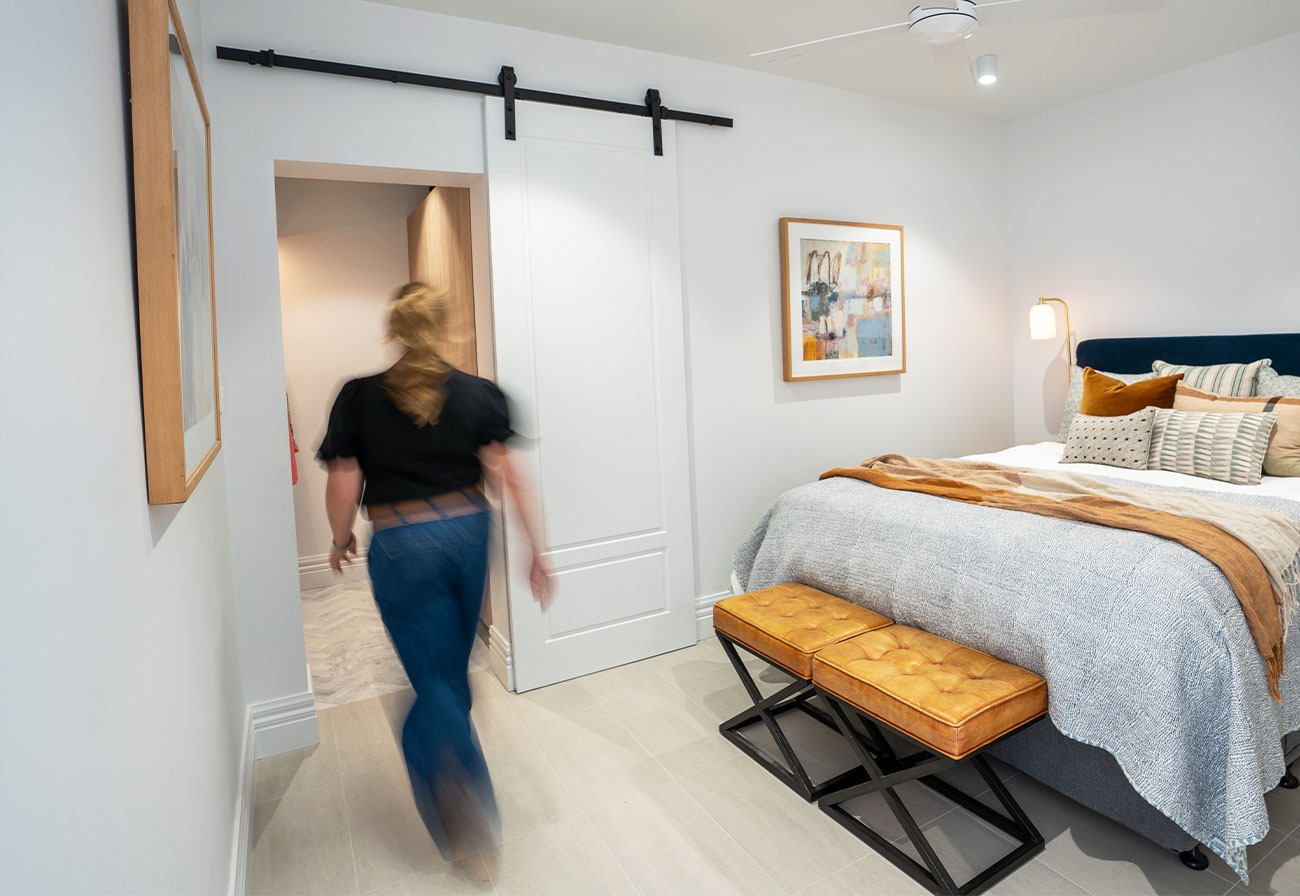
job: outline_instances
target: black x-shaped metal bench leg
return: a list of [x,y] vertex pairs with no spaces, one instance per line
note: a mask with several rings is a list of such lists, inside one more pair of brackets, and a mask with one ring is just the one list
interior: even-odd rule
[[[810,802],[824,794],[862,780],[865,775],[861,768],[855,768],[821,783],[814,783],[780,726],[777,716],[796,708],[833,729],[836,723],[830,716],[808,701],[817,695],[810,681],[796,677],[794,681],[767,697],[763,697],[736,648],[741,647],[765,662],[771,662],[719,632],[718,639],[753,704],[719,725],[720,733],[781,781]],[[784,759],[784,764],[744,735],[740,730],[762,720]]]
[[[984,891],[1044,849],[1044,839],[982,756],[972,754],[958,761],[933,753],[917,742],[920,751],[899,758],[873,721],[825,692],[819,692],[836,723],[870,779],[823,796],[817,801],[820,808],[851,832],[870,845],[923,886],[935,893],[967,896]],[[959,887],[894,788],[915,779],[1018,840],[1019,846]],[[923,866],[845,809],[843,804],[859,796],[880,792],[922,859]],[[1007,814],[1003,815],[934,775],[970,760]],[[860,726],[855,726],[846,708],[855,715]],[[904,732],[896,732],[915,744]]]

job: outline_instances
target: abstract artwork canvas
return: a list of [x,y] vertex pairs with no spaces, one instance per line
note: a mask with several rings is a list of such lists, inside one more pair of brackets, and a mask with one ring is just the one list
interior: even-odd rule
[[783,294],[784,374],[785,381],[903,373],[905,369],[903,262],[903,234],[901,226],[852,223],[783,217],[780,222]]

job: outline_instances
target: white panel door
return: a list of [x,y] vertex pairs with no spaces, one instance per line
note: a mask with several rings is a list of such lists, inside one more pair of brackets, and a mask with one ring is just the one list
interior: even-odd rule
[[515,456],[539,490],[549,557],[557,570],[558,600],[543,616],[527,585],[528,542],[513,519],[505,518],[515,685],[523,691],[686,646],[695,640],[693,546],[691,527],[674,126],[663,122],[663,157],[653,156],[648,119],[531,103],[519,104],[515,141],[504,140],[502,99],[486,98],[485,118],[497,378],[512,403],[520,438]]

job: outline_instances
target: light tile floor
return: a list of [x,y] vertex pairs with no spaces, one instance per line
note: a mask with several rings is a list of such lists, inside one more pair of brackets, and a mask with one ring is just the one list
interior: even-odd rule
[[[717,734],[717,722],[744,707],[744,694],[714,638],[697,646],[522,695],[507,694],[475,654],[473,716],[496,783],[504,821],[498,866],[491,870],[478,852],[445,862],[430,843],[416,814],[394,735],[410,691],[366,699],[320,712],[320,745],[258,762],[250,893],[257,894],[736,894],[922,894],[910,879],[771,777]],[[1268,797],[1274,829],[1251,853],[1251,884],[1244,887],[1216,857],[1207,872],[1186,871],[1172,854],[1002,765],[998,769],[1048,840],[1045,852],[994,889],[999,894],[1300,894],[1300,792],[1275,790]],[[956,868],[980,848],[996,848],[1000,835],[918,785],[904,792],[919,820]],[[827,769],[842,759],[819,729],[794,727],[793,738],[816,748]],[[881,806],[866,806],[863,811],[884,826]],[[776,675],[765,671],[766,686],[780,686]]]

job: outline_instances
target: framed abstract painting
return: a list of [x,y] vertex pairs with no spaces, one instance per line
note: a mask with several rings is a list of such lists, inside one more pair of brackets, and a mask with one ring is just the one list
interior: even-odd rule
[[780,222],[784,348],[784,380],[791,381],[904,373],[906,369],[904,314],[903,227],[897,226],[782,217]]
[[211,221],[211,163],[209,118],[194,62],[174,0],[128,0],[132,157],[141,379],[148,495],[150,504],[172,504],[186,501],[221,448]]

